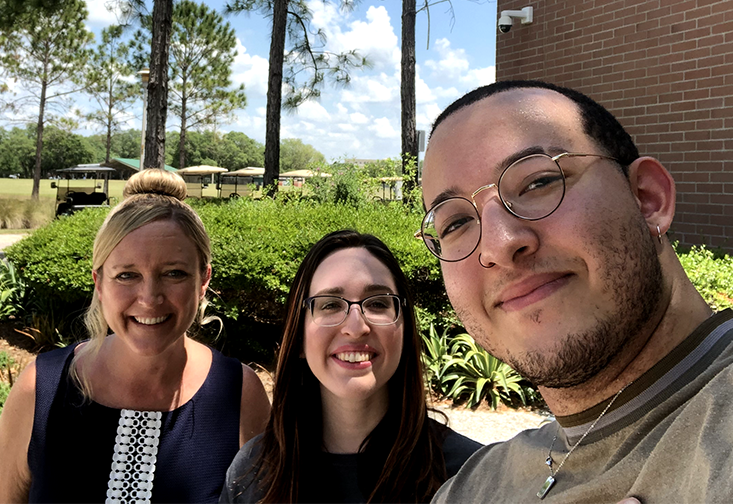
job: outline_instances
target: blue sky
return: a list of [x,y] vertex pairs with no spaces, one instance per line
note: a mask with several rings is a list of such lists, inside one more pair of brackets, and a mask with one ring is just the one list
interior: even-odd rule
[[[283,113],[281,138],[299,138],[317,148],[330,160],[346,157],[382,158],[399,156],[400,146],[400,35],[401,1],[362,1],[356,10],[346,13],[339,11],[336,5],[315,0],[310,2],[314,13],[313,27],[323,29],[328,36],[327,49],[335,51],[357,49],[373,62],[372,69],[353,71],[351,86],[336,88],[326,85],[319,100],[306,103],[293,114]],[[417,129],[427,129],[442,109],[465,92],[494,80],[496,24],[496,1],[452,0],[455,17],[452,25],[447,1],[431,7],[430,45],[426,49],[428,21],[424,12],[417,15]],[[221,131],[240,131],[264,143],[267,71],[269,48],[269,22],[258,14],[241,14],[226,18],[235,29],[238,40],[238,54],[232,71],[235,84],[244,83],[248,100],[247,108],[237,113],[235,122],[220,126]],[[115,22],[115,16],[105,10],[103,0],[87,0],[89,12],[88,27],[98,35],[103,27]],[[129,121],[128,126],[139,128],[142,109],[142,99]],[[207,5],[221,11],[224,0],[208,0]],[[80,95],[76,104],[82,109],[89,100]],[[175,129],[175,120],[168,120],[168,129]]]

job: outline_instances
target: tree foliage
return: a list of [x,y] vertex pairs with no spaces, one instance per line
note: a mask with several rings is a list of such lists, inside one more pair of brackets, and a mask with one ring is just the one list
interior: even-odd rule
[[32,132],[27,129],[15,127],[8,131],[0,128],[0,177],[6,177],[11,174],[20,176],[25,178],[29,178],[33,176],[33,172],[35,153],[35,144]]
[[8,76],[18,81],[24,93],[16,102],[16,106],[37,106],[36,153],[32,197],[38,200],[41,172],[41,156],[43,145],[43,133],[46,122],[50,119],[49,111],[54,112],[53,106],[62,104],[64,98],[77,89],[69,88],[67,84],[80,84],[88,54],[86,46],[94,37],[83,24],[88,14],[84,0],[63,0],[60,8],[53,10],[30,10],[21,14],[12,30],[0,38],[0,61]]
[[311,164],[316,163],[325,163],[325,156],[309,144],[305,144],[302,140],[295,138],[288,138],[281,141],[280,150],[280,170],[283,172],[308,169]]
[[[90,163],[96,160],[94,148],[89,140],[82,136],[54,126],[47,126],[45,133],[45,139],[41,156],[42,160],[41,173],[43,177],[48,176],[52,171],[65,168],[79,164]],[[0,128],[0,176],[6,176],[12,174],[19,174],[23,177],[27,178],[33,175],[35,156],[36,125],[32,124],[25,128],[15,127],[8,131]]]
[[129,79],[134,73],[129,61],[130,48],[128,44],[122,41],[123,27],[118,25],[114,25],[104,29],[101,34],[102,38],[101,42],[91,56],[87,77],[87,91],[98,104],[98,109],[94,112],[87,115],[88,119],[102,126],[106,134],[106,144],[104,160],[108,162],[110,158],[112,133],[118,130],[120,125],[120,119],[127,116],[128,112],[138,94],[138,86]]
[[[230,132],[224,135],[217,131],[191,131],[187,136],[187,153],[188,165],[212,164],[232,171],[252,166],[261,167],[264,159],[264,146],[240,132]],[[177,167],[178,159],[179,140],[174,133],[169,141],[169,145],[172,155],[172,166]]]
[[42,14],[46,15],[51,14],[58,9],[63,7],[65,0],[0,0],[0,30],[4,32],[13,30],[23,17],[29,14]]

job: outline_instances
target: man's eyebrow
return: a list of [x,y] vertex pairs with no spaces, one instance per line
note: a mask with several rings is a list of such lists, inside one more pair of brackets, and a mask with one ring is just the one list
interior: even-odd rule
[[[524,157],[535,154],[546,154],[550,155],[545,147],[538,145],[525,148],[506,157],[494,166],[491,170],[491,174],[485,183],[489,184],[491,179],[498,179],[498,176],[509,166],[513,163]],[[456,186],[451,186],[440,193],[434,198],[428,208],[432,208],[446,200],[455,197],[464,197]],[[548,150],[552,151],[556,150],[553,146]],[[560,153],[564,149],[558,149]]]

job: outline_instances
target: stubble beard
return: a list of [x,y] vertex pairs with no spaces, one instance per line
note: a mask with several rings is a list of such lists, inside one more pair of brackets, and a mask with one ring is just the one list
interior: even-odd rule
[[459,312],[459,317],[489,352],[503,360],[524,377],[535,385],[550,388],[568,388],[583,384],[608,366],[616,356],[648,326],[663,297],[663,277],[661,265],[654,244],[643,220],[639,217],[640,222],[630,223],[615,236],[610,233],[595,237],[599,247],[595,252],[589,251],[604,268],[602,278],[606,292],[613,293],[617,309],[588,323],[587,329],[566,334],[553,351],[529,351],[513,354],[507,349],[500,351],[492,344],[490,348],[485,343],[490,341],[476,320],[468,314],[465,320]]

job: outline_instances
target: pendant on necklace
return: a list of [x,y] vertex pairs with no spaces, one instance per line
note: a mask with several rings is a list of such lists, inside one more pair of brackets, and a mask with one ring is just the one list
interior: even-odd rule
[[549,476],[538,493],[537,492],[537,497],[541,498],[539,499],[544,499],[545,497],[553,486],[555,482],[555,478],[553,476]]

